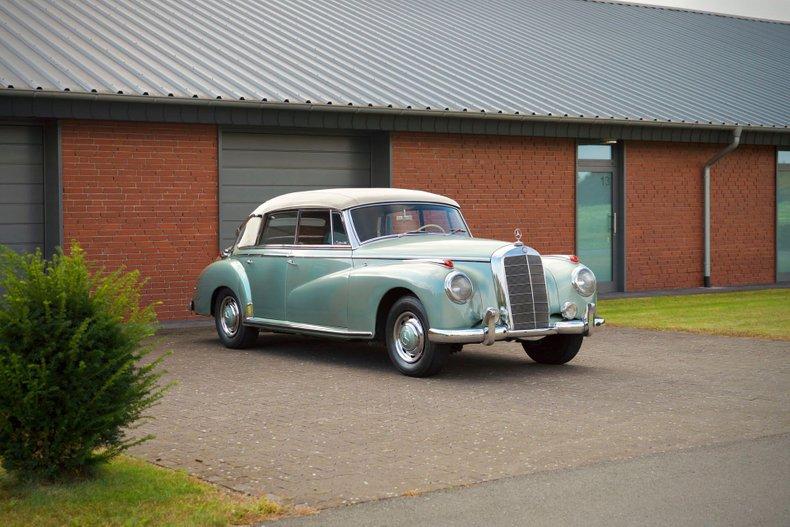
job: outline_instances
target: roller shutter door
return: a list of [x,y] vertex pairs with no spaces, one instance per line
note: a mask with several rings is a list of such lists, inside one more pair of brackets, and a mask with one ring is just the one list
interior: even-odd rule
[[31,126],[0,125],[0,243],[20,252],[28,252],[44,246],[44,168],[43,131],[41,127]]
[[222,136],[219,191],[220,247],[225,247],[233,243],[235,231],[239,224],[260,203],[282,194],[291,192],[336,187],[371,187],[371,145],[369,137],[352,135],[316,135],[256,133],[225,131]]

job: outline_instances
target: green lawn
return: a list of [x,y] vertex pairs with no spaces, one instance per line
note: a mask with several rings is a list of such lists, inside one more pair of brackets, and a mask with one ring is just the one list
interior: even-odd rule
[[56,526],[221,526],[240,524],[247,525],[282,513],[281,507],[267,500],[230,494],[179,471],[165,469],[128,457],[120,457],[98,470],[95,478],[79,482],[43,485],[19,485],[0,469],[0,525],[5,527],[34,525],[39,527]]
[[773,339],[790,340],[790,289],[769,289],[765,290],[640,298],[613,299],[598,301],[598,315],[605,318],[608,325],[667,330],[676,330],[727,335],[758,337]]

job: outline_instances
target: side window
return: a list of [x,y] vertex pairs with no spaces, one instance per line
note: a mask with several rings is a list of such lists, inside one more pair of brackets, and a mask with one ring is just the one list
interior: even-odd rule
[[260,240],[260,245],[273,244],[284,244],[289,245],[294,243],[296,230],[297,216],[297,211],[286,211],[267,215],[267,221]]
[[333,241],[334,245],[349,245],[349,242],[345,227],[343,223],[342,216],[339,212],[333,210],[332,217]]
[[320,211],[302,211],[299,220],[299,224],[297,234],[297,245],[331,245],[330,217],[328,209]]
[[256,245],[262,222],[262,217],[258,216],[252,216],[242,225],[237,247],[241,248],[250,247]]

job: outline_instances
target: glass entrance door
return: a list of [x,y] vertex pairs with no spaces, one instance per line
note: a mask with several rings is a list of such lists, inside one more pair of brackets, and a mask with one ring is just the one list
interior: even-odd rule
[[605,144],[590,145],[579,145],[576,184],[576,251],[582,263],[592,269],[596,276],[600,291],[605,292],[619,289],[618,273],[619,269],[618,215],[617,170],[613,145]]
[[613,278],[612,262],[613,258],[613,229],[612,172],[601,172],[579,171],[577,175],[577,253],[583,263],[593,270],[599,283],[612,282]]

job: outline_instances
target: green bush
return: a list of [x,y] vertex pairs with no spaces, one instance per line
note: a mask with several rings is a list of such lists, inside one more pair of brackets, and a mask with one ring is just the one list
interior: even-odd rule
[[159,366],[162,359],[141,361],[151,350],[151,345],[142,341],[155,333],[155,314],[152,305],[140,307],[142,282],[138,272],[90,272],[83,250],[74,244],[68,254],[58,253],[48,262],[40,253],[19,255],[0,245],[0,455],[3,467],[21,477],[52,479],[79,475],[149,437],[131,438],[126,435],[128,429],[162,394]]

